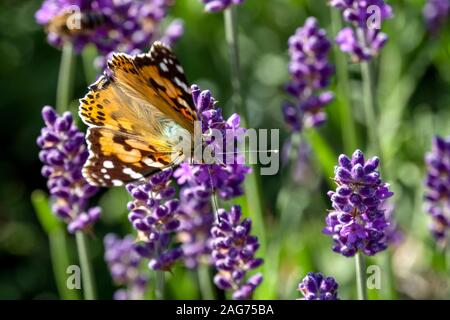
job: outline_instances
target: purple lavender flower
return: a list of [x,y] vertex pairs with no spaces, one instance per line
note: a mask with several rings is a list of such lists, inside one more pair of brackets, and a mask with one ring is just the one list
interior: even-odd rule
[[142,259],[134,250],[134,239],[132,236],[128,236],[122,239],[113,234],[107,234],[104,239],[105,253],[104,257],[114,282],[117,286],[123,286],[124,288],[117,290],[114,295],[114,300],[139,300],[143,299],[148,282],[147,276],[142,273],[139,269]]
[[[126,0],[122,1],[108,0],[45,0],[35,16],[38,23],[47,27],[49,43],[60,48],[64,41],[71,41],[79,53],[90,42],[96,46],[100,54],[104,56],[113,51],[131,52],[135,49],[141,49],[148,46],[152,42],[164,36],[160,29],[161,22],[165,17],[169,6],[173,4],[173,0],[140,0],[136,1]],[[57,19],[62,16],[60,28],[56,28],[55,18]],[[177,35],[172,34],[169,40],[177,38]],[[89,27],[83,26],[90,19]],[[179,33],[183,28],[176,30],[170,31]],[[72,30],[67,27],[71,26]]]
[[330,211],[326,219],[327,227],[323,229],[325,234],[332,236],[334,243],[333,250],[346,256],[354,256],[359,250],[367,255],[373,255],[387,248],[387,229],[390,223],[386,220],[384,205],[385,200],[393,195],[389,190],[389,184],[382,182],[380,173],[377,169],[379,165],[379,157],[374,157],[365,161],[363,153],[357,149],[353,154],[352,159],[343,154],[339,156],[339,165],[335,167],[335,175],[334,180],[338,186],[336,190],[328,192],[334,210]]
[[82,168],[88,156],[88,152],[85,145],[84,134],[78,130],[74,123],[70,112],[65,112],[62,116],[58,116],[52,107],[45,106],[42,111],[42,115],[46,126],[41,130],[41,134],[37,139],[37,143],[41,150],[39,154],[39,158],[43,164],[42,171],[42,175],[48,179],[47,185],[51,195],[54,199],[52,210],[58,217],[68,223],[68,231],[72,233],[90,228],[100,217],[100,208],[96,207],[86,210],[88,200],[96,193],[97,188],[88,184],[82,175]]
[[385,20],[393,17],[392,8],[382,0],[330,0],[330,5],[341,10],[344,20],[352,24],[352,28],[348,27],[342,29],[336,37],[336,41],[342,51],[351,55],[352,59],[356,62],[370,60],[378,54],[388,39],[387,35],[381,32],[381,23]]
[[[222,199],[230,199],[243,194],[243,184],[246,174],[250,172],[250,168],[244,165],[237,152],[236,143],[244,132],[240,125],[240,117],[234,113],[227,121],[222,117],[221,110],[216,107],[216,101],[208,90],[202,91],[195,84],[191,88],[194,103],[200,120],[204,143],[215,152],[220,164],[208,164],[201,162],[192,164],[183,162],[175,171],[174,176],[182,187],[181,194],[180,216],[181,224],[179,237],[181,241],[185,257],[185,262],[188,267],[196,267],[199,260],[208,261],[207,255],[210,251],[209,245],[210,231],[213,221],[214,214],[209,202],[213,191]],[[220,131],[222,139],[215,139],[210,133],[212,129]],[[232,150],[226,156],[224,150]],[[232,143],[232,148],[226,148]],[[223,158],[218,154],[223,153]]]
[[138,243],[135,248],[139,255],[150,259],[149,263],[149,267],[154,270],[160,270],[169,271],[174,263],[182,256],[182,251],[179,247],[169,249],[171,234],[178,230],[180,223],[178,218],[179,202],[175,197],[176,191],[174,187],[170,185],[173,171],[170,169],[152,175],[145,183],[135,184],[129,184],[125,187],[134,199],[128,203],[128,208],[130,213],[128,218],[138,233]]
[[183,257],[186,267],[191,268],[196,268],[199,263],[211,264],[211,246],[210,231],[215,219],[210,203],[210,192],[200,186],[198,187],[185,187],[181,190],[180,199],[180,221],[181,223],[178,234],[178,240],[182,243]]
[[426,21],[428,28],[433,34],[436,34],[444,27],[448,20],[450,13],[450,0],[428,0],[424,7],[423,12],[424,17]]
[[435,135],[432,144],[432,150],[426,154],[425,159],[428,171],[425,181],[427,189],[425,196],[425,205],[426,211],[432,216],[432,223],[430,228],[433,235],[439,243],[444,244],[448,241],[448,237],[450,229],[450,136],[443,138]]
[[317,273],[309,272],[305,277],[298,285],[298,290],[302,293],[304,298],[300,300],[339,300],[337,294],[337,290],[339,286],[333,277],[324,277],[321,273]]
[[205,11],[210,12],[219,12],[224,10],[233,5],[237,5],[241,4],[246,0],[202,0],[202,1],[205,5]]
[[215,266],[219,271],[214,278],[215,286],[225,290],[233,290],[233,300],[250,299],[254,291],[263,279],[261,273],[251,276],[246,282],[244,279],[248,271],[252,270],[263,264],[263,260],[259,258],[255,258],[255,254],[259,246],[258,239],[254,236],[250,235],[251,229],[251,219],[241,219],[242,214],[240,206],[232,206],[229,212],[219,208],[220,223],[214,225],[211,230],[213,251],[212,256]]
[[329,91],[323,91],[328,85],[331,77],[334,72],[334,67],[329,63],[327,58],[331,45],[330,41],[326,38],[326,30],[319,28],[318,22],[315,18],[311,17],[306,20],[303,27],[298,28],[295,34],[289,38],[289,51],[290,55],[289,72],[291,76],[291,80],[286,89],[293,96],[297,99],[297,103],[286,102],[282,108],[285,121],[291,129],[297,132],[301,130],[303,126],[310,127],[318,127],[326,121],[326,115],[323,108],[333,100],[333,94]]

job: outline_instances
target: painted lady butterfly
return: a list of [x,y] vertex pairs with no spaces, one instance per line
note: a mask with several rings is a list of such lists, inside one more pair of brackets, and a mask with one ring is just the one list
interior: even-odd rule
[[83,169],[83,175],[90,184],[100,186],[120,186],[127,182],[142,179],[148,175],[168,167],[181,163],[186,157],[181,149],[177,147],[183,137],[192,138],[194,131],[194,122],[197,116],[189,87],[183,69],[169,47],[155,41],[149,53],[132,56],[123,53],[115,54],[108,64],[108,70],[89,88],[90,90],[84,98],[80,99],[79,116],[88,126],[87,139],[90,155]]

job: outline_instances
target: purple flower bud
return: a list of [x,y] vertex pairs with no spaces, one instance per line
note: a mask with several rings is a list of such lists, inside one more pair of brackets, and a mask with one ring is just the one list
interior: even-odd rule
[[298,290],[301,291],[304,297],[304,300],[338,300],[337,293],[338,285],[333,277],[326,277],[325,279],[321,273],[314,273],[310,272],[298,285]]

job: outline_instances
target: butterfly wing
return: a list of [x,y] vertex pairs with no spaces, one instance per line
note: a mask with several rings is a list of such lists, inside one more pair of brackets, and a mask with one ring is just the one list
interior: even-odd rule
[[[104,186],[113,186],[140,179],[154,172],[179,163],[184,160],[184,156],[178,147],[179,137],[192,137],[190,129],[196,116],[193,110],[186,101],[188,86],[184,86],[186,90],[184,96],[180,89],[176,89],[170,80],[163,78],[174,72],[164,73],[152,68],[155,72],[148,74],[149,69],[141,70],[137,66],[143,66],[138,57],[122,56],[128,59],[130,64],[116,65],[114,71],[110,70],[113,75],[103,75],[97,82],[90,86],[90,90],[80,102],[79,114],[82,120],[89,126],[87,139],[90,155],[82,173],[90,184]],[[166,47],[153,58],[168,61],[175,57]],[[180,108],[174,101],[178,101],[174,94],[180,94],[187,105],[185,113],[179,112]],[[124,75],[126,73],[128,78],[132,74],[138,73],[142,76],[127,83],[127,78],[116,76],[116,74]],[[152,82],[160,83],[159,87],[152,86]],[[176,68],[178,62],[174,59],[172,65]],[[150,64],[154,66],[158,63],[154,61]],[[192,115],[185,118],[185,114]],[[153,55],[146,56],[145,60]],[[148,94],[148,98],[142,94]],[[167,58],[162,57],[167,54]]]
[[112,73],[112,77],[120,86],[122,90],[137,101],[146,101],[150,103],[191,133],[194,131],[194,122],[197,118],[190,90],[183,69],[170,48],[159,42],[155,42],[148,54],[141,54],[136,56],[132,56],[122,53],[113,55],[112,60],[108,62],[108,66]]
[[100,186],[120,186],[127,182],[142,180],[146,176],[168,167],[181,163],[185,157],[180,153],[158,151],[153,147],[139,137],[105,128],[94,127],[88,129],[87,140],[90,153],[82,171],[83,175],[90,184]]

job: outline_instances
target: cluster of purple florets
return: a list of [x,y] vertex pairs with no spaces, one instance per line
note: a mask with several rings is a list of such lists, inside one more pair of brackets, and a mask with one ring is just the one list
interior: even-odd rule
[[353,154],[351,159],[345,155],[339,156],[339,165],[335,167],[335,175],[334,180],[338,186],[336,190],[328,192],[333,208],[327,216],[324,232],[332,237],[334,242],[333,250],[346,256],[353,256],[359,251],[367,255],[373,255],[387,248],[388,242],[387,232],[389,225],[384,206],[387,199],[393,195],[389,188],[389,184],[383,182],[378,170],[379,158],[374,156],[366,161],[363,154],[360,150],[356,150]]
[[427,189],[425,196],[425,203],[426,209],[432,218],[431,231],[433,235],[439,242],[444,244],[448,241],[448,237],[450,230],[450,137],[445,138],[437,136],[433,138],[432,150],[426,154],[425,160],[427,167],[427,175],[425,181]]
[[334,72],[334,67],[328,62],[328,54],[331,47],[331,42],[327,39],[325,30],[320,28],[316,19],[312,17],[308,18],[303,26],[297,29],[296,33],[289,38],[289,52],[290,56],[289,71],[291,79],[286,88],[287,92],[292,95],[296,99],[295,103],[287,102],[283,105],[283,114],[285,121],[293,131],[299,131],[304,127],[317,127],[324,123],[326,119],[326,114],[322,108],[332,101],[334,96],[332,92],[324,90],[329,84],[331,76]]
[[[160,26],[162,21],[166,16],[168,8],[173,4],[174,0],[126,0],[122,1],[106,0],[45,0],[35,16],[38,23],[46,26],[48,34],[48,40],[50,44],[59,47],[66,41],[72,42],[77,52],[81,52],[87,44],[94,44],[101,56],[102,62],[112,51],[119,51],[131,53],[136,50],[141,50],[147,47],[154,41],[160,39],[169,45],[180,37],[183,32],[183,24],[178,20],[174,20],[163,33]],[[61,16],[66,17],[61,20],[62,28],[69,28],[62,32],[52,27]]]
[[61,219],[65,221],[68,225],[68,231],[72,233],[90,228],[100,217],[100,207],[87,208],[88,200],[97,192],[97,188],[89,185],[82,175],[82,168],[88,156],[84,134],[75,126],[71,113],[67,112],[60,116],[55,111],[52,107],[47,106],[42,109],[42,114],[45,124],[36,142],[41,149],[39,157],[43,165],[42,170],[42,174],[47,180],[47,185],[50,193],[53,199],[52,211]]
[[391,6],[387,4],[382,0],[329,0],[330,5],[340,10],[345,21],[350,23],[352,27],[346,27],[341,30],[336,37],[336,41],[342,51],[350,54],[353,60],[357,62],[370,60],[379,53],[388,39],[388,36],[381,31],[381,25],[383,21],[392,17],[393,15]]

